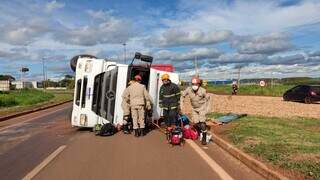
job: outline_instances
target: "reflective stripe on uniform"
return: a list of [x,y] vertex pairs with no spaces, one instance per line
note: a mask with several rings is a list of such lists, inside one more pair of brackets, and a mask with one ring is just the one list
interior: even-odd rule
[[164,95],[162,96],[166,98],[175,96],[177,94],[172,94],[170,95]]
[[171,109],[169,110],[173,109],[177,109],[177,107],[175,106],[173,107],[169,107],[171,108],[166,107],[162,107],[162,109],[167,110]]

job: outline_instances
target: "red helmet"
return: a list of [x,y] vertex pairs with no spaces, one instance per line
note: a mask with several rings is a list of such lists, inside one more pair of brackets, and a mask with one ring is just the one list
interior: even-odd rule
[[141,81],[142,79],[143,78],[139,75],[137,75],[134,77],[135,81]]
[[201,80],[197,77],[193,77],[192,80],[192,84],[200,84],[201,82]]

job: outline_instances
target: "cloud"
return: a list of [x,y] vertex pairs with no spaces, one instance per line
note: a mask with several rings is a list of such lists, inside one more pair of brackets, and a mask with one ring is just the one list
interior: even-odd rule
[[23,17],[15,21],[0,25],[0,32],[1,30],[0,39],[1,41],[12,45],[28,45],[37,41],[43,38],[49,37],[53,37],[53,40],[69,45],[90,46],[101,44],[113,44],[122,43],[128,41],[133,35],[133,30],[131,22],[127,20],[123,19],[110,15],[108,15],[105,19],[101,21],[93,22],[93,24],[87,24],[80,26],[68,26],[59,22],[51,17],[34,17],[26,19]]
[[91,10],[87,10],[87,12],[92,18],[97,19],[104,20],[108,20],[108,19],[113,16],[111,16],[113,11],[109,10],[111,11],[103,11],[101,10],[97,11]]
[[45,7],[45,8],[47,12],[51,12],[57,9],[60,9],[64,7],[65,5],[64,3],[60,3],[55,0],[54,1],[48,2]]
[[14,45],[26,45],[31,43],[48,31],[51,29],[49,24],[48,23],[46,18],[36,17],[33,18],[28,20],[24,19],[20,19],[13,22],[9,22],[8,24],[4,24],[0,26],[1,33],[0,34],[0,41],[8,43]]
[[171,28],[181,28],[189,30],[197,28],[204,29],[218,29],[216,30],[227,29],[231,30],[236,34],[244,35],[268,32],[276,32],[288,30],[290,28],[316,23],[320,21],[320,2],[315,0],[307,0],[288,6],[283,6],[280,1],[249,1],[243,0],[231,1],[224,1],[220,0],[216,1],[208,0],[200,3],[197,1],[182,1],[181,4],[185,3],[188,4],[178,9],[183,12],[193,12],[176,18],[165,21],[167,26]]
[[290,43],[288,35],[284,33],[271,33],[269,34],[264,35],[248,36],[242,36],[234,37],[231,41],[231,46],[237,49],[239,53],[244,54],[266,54],[270,55],[275,53],[282,52],[289,50],[294,46]]
[[52,72],[50,73],[61,74],[68,74],[73,73],[73,72],[70,67],[69,64],[64,64],[60,65],[50,66],[48,68],[48,71]]
[[153,37],[149,38],[146,40],[146,44],[149,44],[156,47],[170,47],[177,46],[198,45],[202,45],[215,44],[221,42],[223,42],[230,38],[232,34],[232,32],[227,30],[215,31],[206,32],[199,30],[184,30],[182,27],[181,29],[175,28],[171,28],[173,29],[168,29]]
[[307,59],[304,55],[300,54],[296,54],[292,55],[284,56],[279,56],[271,57],[267,60],[262,63],[265,64],[270,64],[274,65],[278,64],[285,65],[304,64],[307,63]]
[[129,40],[129,38],[133,36],[132,28],[132,24],[128,21],[124,19],[118,18],[113,16],[109,16],[109,18],[103,21],[96,24],[70,28],[68,27],[64,27],[56,32],[54,36],[56,40],[68,44],[84,46],[91,46],[99,44],[120,44],[125,42]]
[[212,60],[213,63],[248,63],[257,62],[261,62],[268,58],[268,56],[261,54],[248,54],[230,53],[226,53],[228,54],[223,54],[216,60]]
[[[192,60],[192,61],[196,58],[199,60],[206,59],[210,59],[219,57],[221,54],[222,53],[218,50],[214,48],[193,48],[188,52],[178,53],[173,51],[165,50],[161,50],[155,53],[154,56],[156,60],[160,60],[179,61],[185,61]],[[175,63],[177,62],[172,62]]]

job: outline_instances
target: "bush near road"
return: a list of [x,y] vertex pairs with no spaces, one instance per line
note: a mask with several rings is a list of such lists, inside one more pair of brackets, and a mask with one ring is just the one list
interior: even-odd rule
[[[287,173],[291,174],[291,178],[299,179],[299,174],[302,179],[315,179],[320,180],[320,119],[304,118],[300,117],[290,118],[276,118],[248,115],[250,116],[245,117],[223,126],[216,127],[214,131],[218,134],[244,151],[264,161],[273,165],[276,169],[281,168]],[[220,113],[211,113],[209,117],[217,117],[223,114]]]
[[73,99],[73,94],[68,91],[46,91],[31,89],[27,89],[23,90],[18,90],[7,93],[0,94],[0,116],[3,115],[7,115],[11,113],[19,112],[32,109],[43,106],[56,103],[64,102]]
[[[257,85],[240,85],[238,92],[239,95],[252,95],[271,96],[282,96],[284,92],[295,86],[293,85],[275,85],[271,86],[261,87]],[[207,85],[209,86],[207,88],[208,92],[219,94],[230,94],[231,96],[231,92],[232,90],[231,85]]]

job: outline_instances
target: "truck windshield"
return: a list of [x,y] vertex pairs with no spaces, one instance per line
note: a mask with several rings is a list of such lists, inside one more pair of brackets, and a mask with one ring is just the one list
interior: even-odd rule
[[101,106],[101,100],[102,90],[102,86],[104,75],[106,73],[102,73],[97,75],[96,76],[94,80],[93,94],[92,111],[99,115],[101,115],[100,111],[99,110]]
[[80,96],[81,88],[81,84],[82,80],[80,78],[78,81],[77,79],[76,90],[76,98],[75,103],[78,107],[80,103]]
[[82,96],[81,107],[84,108],[85,106],[86,101],[86,97],[87,83],[88,80],[87,77],[84,77],[83,81]]

